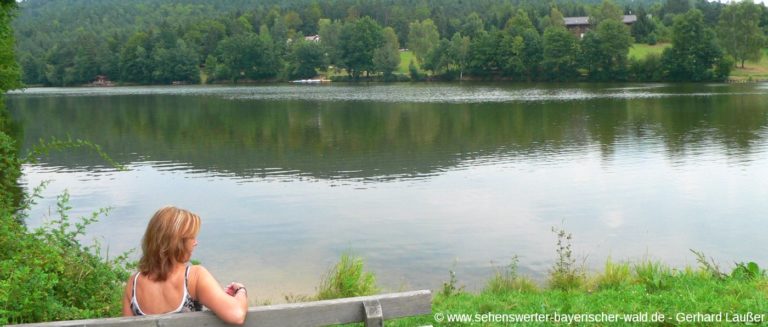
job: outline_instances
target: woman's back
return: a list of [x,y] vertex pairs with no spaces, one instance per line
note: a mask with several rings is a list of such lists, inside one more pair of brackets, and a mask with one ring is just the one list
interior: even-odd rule
[[195,283],[189,283],[189,278],[191,267],[179,265],[170,273],[165,281],[157,281],[144,274],[138,273],[133,276],[130,282],[134,288],[132,291],[131,308],[135,315],[160,314],[167,313],[197,311],[201,309],[200,305],[195,299],[193,290]]
[[139,262],[139,271],[128,280],[125,287],[122,312],[124,316],[131,316],[196,311],[200,311],[203,304],[225,322],[232,324],[243,324],[247,313],[247,291],[242,284],[233,282],[223,289],[210,273],[203,266],[188,266],[193,250],[197,245],[197,236],[200,226],[200,217],[188,211],[171,206],[166,206],[157,211],[150,220],[142,240],[142,256]]

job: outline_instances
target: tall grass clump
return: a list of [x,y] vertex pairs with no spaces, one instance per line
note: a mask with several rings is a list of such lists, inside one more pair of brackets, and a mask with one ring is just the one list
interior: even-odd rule
[[553,267],[550,272],[549,279],[549,287],[553,289],[566,290],[572,290],[581,288],[585,283],[586,278],[583,271],[577,268],[571,245],[572,234],[567,232],[563,228],[552,227],[552,232],[556,234],[557,238],[557,259]]
[[632,282],[632,278],[630,264],[625,262],[616,263],[609,257],[606,262],[603,273],[597,277],[597,284],[600,289],[616,289],[628,285]]
[[508,266],[501,268],[496,268],[496,271],[494,275],[488,282],[484,290],[486,292],[497,294],[501,294],[513,292],[534,292],[538,290],[536,283],[528,277],[520,276],[517,271],[518,269],[519,258],[515,255]]
[[647,259],[634,265],[635,282],[645,286],[647,291],[655,291],[662,290],[668,287],[669,280],[673,277],[670,268],[660,262]]
[[374,274],[369,272],[364,271],[364,263],[362,258],[353,256],[349,253],[343,253],[339,262],[327,272],[322,281],[316,298],[320,300],[369,295],[377,294],[378,290]]

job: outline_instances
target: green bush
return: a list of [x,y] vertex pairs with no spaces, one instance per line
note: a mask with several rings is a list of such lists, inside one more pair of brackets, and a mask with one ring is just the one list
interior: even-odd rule
[[[34,322],[116,316],[120,314],[123,283],[128,278],[130,265],[125,254],[112,259],[102,258],[100,244],[84,245],[77,239],[83,236],[88,225],[98,220],[107,210],[98,211],[73,223],[68,214],[71,209],[68,204],[69,196],[66,192],[58,197],[57,218],[34,230],[29,230],[23,223],[28,210],[45,185],[36,188],[32,195],[23,195],[16,185],[23,160],[19,159],[14,140],[0,130],[0,201],[0,324]],[[66,142],[60,142],[53,147],[87,146],[87,144],[70,144]],[[32,151],[41,154],[46,151],[43,146]]]
[[83,245],[77,239],[84,235],[85,228],[108,210],[101,210],[72,224],[68,212],[69,195],[65,193],[58,197],[58,218],[32,231],[17,222],[9,210],[4,210],[0,230],[0,323],[21,323],[116,316],[120,315],[123,284],[129,275],[130,265],[125,254],[112,259],[102,259],[100,244]]

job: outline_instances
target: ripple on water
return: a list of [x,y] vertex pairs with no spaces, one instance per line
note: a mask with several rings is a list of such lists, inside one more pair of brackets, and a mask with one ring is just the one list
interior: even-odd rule
[[166,86],[95,88],[84,87],[76,88],[33,88],[9,92],[9,96],[80,96],[150,95],[215,96],[233,100],[289,100],[312,101],[361,101],[415,103],[483,103],[516,102],[566,101],[600,99],[637,99],[671,97],[697,97],[727,94],[734,95],[762,94],[766,86],[761,84],[748,92],[736,92],[713,87],[707,92],[687,93],[668,92],[665,84],[642,85],[608,88],[582,88],[576,87],[564,88],[528,87],[524,88],[505,86],[449,85],[442,84],[434,85],[355,85],[345,84],[332,86],[326,85],[316,86],[306,85],[234,86]]

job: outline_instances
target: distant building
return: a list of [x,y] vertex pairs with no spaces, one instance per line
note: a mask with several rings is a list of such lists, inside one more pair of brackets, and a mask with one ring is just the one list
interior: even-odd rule
[[[586,32],[590,29],[591,25],[589,21],[589,17],[584,16],[582,17],[564,17],[565,26],[568,30],[576,36],[582,38]],[[622,20],[624,24],[630,26],[637,21],[637,15],[624,15]]]
[[95,79],[91,84],[93,86],[112,86],[114,85],[109,79],[106,75],[97,75]]
[[313,35],[309,36],[306,36],[304,37],[305,41],[318,42],[320,41],[320,36],[318,35]]

